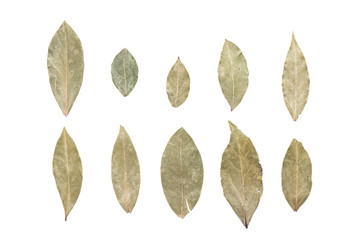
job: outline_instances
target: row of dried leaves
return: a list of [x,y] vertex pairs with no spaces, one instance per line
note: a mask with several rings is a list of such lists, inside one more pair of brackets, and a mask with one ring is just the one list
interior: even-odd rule
[[[257,152],[251,140],[238,129],[233,123],[229,122],[231,132],[229,144],[223,152],[220,175],[224,194],[231,207],[247,228],[257,207],[263,192],[262,175],[262,170]],[[170,139],[163,153],[161,165],[161,182],[166,199],[171,208],[180,218],[184,218],[194,207],[200,198],[203,181],[203,165],[200,153],[192,138],[184,129],[180,128]],[[140,187],[140,168],[138,158],[133,144],[125,129],[121,126],[113,151],[111,169],[113,187],[118,200],[123,209],[128,213],[132,211],[136,203]],[[57,187],[60,194],[65,212],[65,220],[75,204],[80,193],[82,182],[82,166],[80,156],[73,140],[64,128],[56,146],[53,158],[53,171]],[[308,197],[312,187],[311,172],[311,162],[308,154],[299,141],[293,139],[283,161],[282,176],[282,186],[285,197],[294,211],[298,210]]]
[[[84,68],[83,52],[81,43],[77,35],[65,21],[58,30],[51,41],[48,52],[48,69],[51,87],[54,95],[64,115],[68,115],[80,90],[82,84]],[[306,62],[302,52],[297,43],[293,34],[292,42],[285,61],[282,79],[282,86],[285,103],[294,121],[296,121],[299,115],[303,110],[308,98],[309,90],[309,77]],[[223,93],[230,106],[231,110],[235,109],[241,101],[248,88],[248,78],[249,74],[246,60],[241,50],[232,42],[225,40],[218,67],[218,78]],[[123,96],[128,96],[134,88],[138,79],[138,66],[135,59],[129,51],[125,48],[114,59],[111,68],[112,79],[114,84]],[[190,80],[189,73],[179,58],[168,73],[166,88],[169,101],[173,107],[178,107],[184,103],[188,96],[190,88]]]
[[[247,228],[258,205],[263,191],[262,178],[262,170],[257,153],[250,139],[241,132],[235,125],[230,122],[231,135],[229,143],[222,156],[221,173],[221,179],[224,195],[242,222]],[[183,218],[194,208],[200,197],[203,181],[203,165],[200,153],[191,136],[181,127],[170,139],[163,154],[161,166],[161,180],[165,196],[171,208],[179,217]],[[80,40],[70,26],[65,21],[58,30],[50,43],[48,54],[48,68],[51,87],[54,95],[64,115],[68,115],[81,87],[84,69],[83,52]],[[126,212],[131,212],[136,204],[140,186],[140,168],[136,152],[131,140],[122,125],[114,147],[111,168],[113,186],[119,203]],[[73,140],[64,129],[57,143],[53,159],[53,170],[58,190],[60,194],[65,211],[65,220],[76,202],[80,192],[82,183],[82,166],[78,151]],[[311,188],[311,163],[308,155],[301,143],[294,139],[288,150],[283,163],[282,174],[282,186],[285,197],[295,212],[302,205],[309,195]],[[240,103],[248,87],[248,72],[247,63],[240,49],[227,39],[224,44],[218,68],[218,77],[222,91],[232,110]],[[291,46],[288,53],[283,72],[283,91],[285,102],[294,121],[303,110],[309,92],[309,79],[305,59],[293,35]],[[138,77],[138,67],[135,59],[127,49],[123,49],[115,58],[112,64],[111,73],[114,84],[123,95],[127,96],[135,87]],[[166,90],[172,107],[177,107],[184,103],[188,96],[190,87],[190,76],[179,58],[168,74]]]

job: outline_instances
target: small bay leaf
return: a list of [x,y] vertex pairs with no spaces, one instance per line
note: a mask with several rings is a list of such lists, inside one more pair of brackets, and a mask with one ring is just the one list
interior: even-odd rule
[[190,88],[190,79],[189,74],[179,58],[178,58],[176,62],[171,69],[168,75],[166,89],[169,101],[173,107],[178,107],[184,103],[188,96]]
[[312,168],[311,161],[308,154],[300,142],[295,139],[293,139],[289,148],[288,149],[283,162],[282,173],[282,189],[284,194],[287,201],[294,211],[297,211],[300,207],[306,200],[310,193],[312,185]]
[[231,133],[230,141],[222,156],[221,171],[221,179],[224,195],[234,211],[241,220],[246,228],[247,228],[258,205],[263,191],[262,176],[262,168],[259,162],[258,155],[250,139],[241,132],[233,123],[229,122]]
[[140,185],[140,168],[139,163],[135,149],[131,140],[125,129],[121,125],[120,131],[113,149],[111,169],[112,175],[112,181],[115,193],[119,202],[122,207],[127,213],[131,213],[136,203],[138,197]]
[[125,97],[129,95],[134,88],[137,82],[138,78],[138,66],[135,59],[132,55],[128,50],[129,49],[124,48],[114,59],[111,68],[112,79],[114,84],[121,93]]
[[51,88],[57,102],[66,117],[67,116],[72,107],[81,87],[83,79],[84,65],[83,51],[80,39],[78,37],[71,27],[65,22],[64,22],[57,31],[50,43],[48,50],[48,55],[47,64]]
[[243,54],[239,48],[233,43],[227,40],[225,40],[220,60],[218,67],[218,76],[220,85],[223,93],[230,106],[232,111],[238,106],[247,90],[248,86],[248,76],[249,74],[246,60]]
[[65,222],[67,219],[67,217],[74,206],[79,196],[82,184],[82,165],[80,157],[78,151],[74,142],[67,132],[65,128],[64,128],[56,146],[53,158],[53,172],[58,190],[62,201],[65,212]]
[[168,143],[162,156],[161,169],[161,178],[163,190],[168,203],[173,211],[177,214],[178,217],[183,218],[192,210],[198,201],[200,196],[203,182],[203,163],[199,151],[190,135],[181,127],[171,138]]
[[294,121],[296,121],[299,115],[303,110],[306,104],[309,92],[309,85],[310,81],[306,62],[304,56],[295,39],[294,34],[292,34],[292,40],[291,45],[288,52],[284,67],[282,78],[282,87],[284,98],[284,100],[288,110]]

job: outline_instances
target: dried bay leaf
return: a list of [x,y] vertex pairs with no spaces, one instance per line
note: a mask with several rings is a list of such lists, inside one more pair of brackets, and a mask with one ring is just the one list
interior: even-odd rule
[[189,74],[179,58],[178,58],[176,62],[171,69],[168,75],[167,80],[166,89],[169,101],[173,107],[177,107],[183,104],[187,98],[189,93],[190,87],[190,79]]
[[136,203],[138,197],[140,185],[140,168],[139,163],[135,149],[129,136],[122,125],[113,150],[112,161],[111,167],[112,177],[112,181],[115,193],[119,202],[122,207],[127,213],[131,213]]
[[132,55],[128,50],[129,49],[124,48],[114,59],[111,68],[112,79],[114,84],[121,93],[125,97],[129,95],[134,88],[137,82],[138,78],[138,66],[135,59]]
[[58,190],[62,201],[65,212],[65,222],[67,219],[67,217],[74,206],[79,196],[82,184],[82,165],[80,157],[78,151],[74,142],[67,132],[65,128],[64,128],[56,146],[53,158],[53,172]]
[[57,102],[66,117],[67,116],[72,107],[75,100],[79,92],[83,80],[84,64],[83,51],[80,39],[78,37],[71,27],[65,22],[64,22],[57,31],[51,41],[48,50],[48,55],[47,64],[51,88]]
[[282,189],[284,194],[287,201],[294,211],[297,211],[300,207],[306,200],[310,193],[312,185],[312,168],[311,161],[308,154],[300,142],[295,139],[293,139],[289,148],[288,149],[283,162],[282,173]]
[[190,135],[181,127],[171,138],[168,143],[162,156],[161,169],[161,178],[163,190],[168,203],[173,211],[177,214],[178,217],[183,218],[192,210],[198,201],[200,196],[203,182],[203,165],[200,153]]
[[247,90],[248,86],[248,76],[249,74],[246,60],[243,55],[240,49],[233,43],[227,40],[225,40],[220,60],[218,67],[218,76],[220,85],[223,93],[230,106],[232,111],[238,106]]
[[295,39],[294,34],[292,34],[292,40],[291,45],[288,52],[284,67],[282,78],[282,87],[284,98],[284,100],[288,110],[294,121],[296,121],[299,115],[303,110],[306,104],[309,92],[309,85],[310,81],[306,62],[304,56]]
[[229,122],[231,133],[230,141],[222,156],[221,171],[221,179],[224,195],[234,211],[241,220],[245,226],[247,228],[258,205],[263,191],[262,176],[262,168],[259,162],[258,155],[250,139],[241,132],[233,123]]

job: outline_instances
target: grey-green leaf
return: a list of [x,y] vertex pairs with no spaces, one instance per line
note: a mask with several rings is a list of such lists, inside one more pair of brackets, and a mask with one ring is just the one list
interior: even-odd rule
[[161,178],[163,190],[168,203],[173,211],[177,214],[178,217],[183,218],[192,210],[198,201],[200,196],[203,182],[203,163],[199,152],[191,136],[181,127],[171,138],[168,143],[162,156],[161,171]]
[[237,107],[247,90],[248,86],[248,76],[249,74],[246,60],[243,55],[240,49],[233,43],[227,40],[225,40],[220,60],[218,67],[218,76],[220,85],[223,93],[230,106],[232,112]]
[[136,203],[138,197],[140,185],[140,168],[139,163],[135,149],[131,140],[125,129],[121,125],[120,131],[114,146],[112,157],[111,171],[112,173],[112,181],[115,193],[119,202],[122,207],[127,213],[131,213]]
[[82,85],[84,68],[84,64],[83,51],[80,39],[78,37],[71,27],[65,22],[64,22],[57,31],[52,39],[48,49],[48,55],[47,64],[51,88],[57,102],[66,117],[70,111]]
[[190,87],[190,79],[189,74],[179,58],[178,58],[176,62],[171,69],[168,75],[167,80],[166,89],[169,101],[173,107],[177,107],[183,104],[187,98],[189,93]]
[[114,59],[111,68],[112,79],[114,84],[121,93],[125,97],[129,95],[134,88],[137,82],[138,78],[138,66],[135,59],[132,55],[128,50],[129,49],[124,48]]
[[282,87],[284,98],[284,100],[288,110],[294,121],[296,121],[298,117],[302,112],[306,104],[309,92],[309,87],[310,81],[306,62],[303,54],[297,43],[293,33],[291,45],[288,52],[284,67],[282,79]]
[[283,162],[282,173],[282,189],[285,197],[287,201],[294,211],[297,211],[300,207],[306,200],[310,193],[312,185],[312,168],[311,161],[307,152],[303,147],[301,142],[299,142],[295,139],[293,139],[289,148],[288,149]]
[[65,128],[64,128],[56,146],[53,158],[53,172],[58,190],[62,201],[65,212],[65,222],[67,219],[67,217],[74,206],[79,196],[82,184],[82,166],[80,157],[78,151],[74,142],[67,132]]
[[247,228],[258,205],[263,192],[262,175],[262,168],[259,162],[258,155],[254,146],[250,139],[239,130],[233,123],[229,122],[231,133],[230,141],[223,154],[220,175],[221,173],[221,179],[224,195],[231,206],[246,228]]

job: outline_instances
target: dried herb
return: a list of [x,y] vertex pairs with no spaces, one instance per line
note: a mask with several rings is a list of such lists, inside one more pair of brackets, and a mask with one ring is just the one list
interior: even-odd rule
[[219,81],[222,91],[230,106],[232,111],[236,108],[241,101],[248,87],[248,72],[247,63],[240,49],[233,43],[227,40],[225,40],[220,60],[218,67],[218,75]]
[[289,148],[288,149],[283,162],[282,173],[282,186],[283,192],[287,201],[294,211],[297,211],[300,207],[306,200],[310,193],[312,185],[312,168],[311,161],[308,154],[300,142],[295,139],[293,139]]
[[67,219],[67,217],[74,206],[79,196],[82,184],[82,166],[80,157],[78,151],[74,142],[67,132],[65,128],[64,128],[56,146],[53,158],[53,172],[58,190],[62,201],[65,212],[65,222]]
[[284,66],[284,69],[282,79],[282,87],[284,98],[284,100],[288,110],[294,121],[296,121],[299,115],[303,110],[306,104],[309,92],[309,85],[310,81],[306,62],[303,54],[297,43],[293,34],[291,43]]
[[111,167],[112,177],[112,181],[115,193],[120,204],[124,210],[128,213],[132,212],[137,200],[139,192],[140,184],[140,168],[139,163],[135,149],[130,138],[125,129],[121,125],[120,131],[113,149],[112,162]]
[[138,66],[135,59],[129,51],[125,47],[114,59],[111,68],[112,79],[114,84],[121,93],[125,97],[129,95],[134,88],[137,82],[138,78]]
[[198,201],[200,196],[203,182],[203,166],[200,154],[193,140],[187,132],[181,127],[171,138],[168,143],[162,156],[161,171],[161,178],[163,190],[168,203],[172,209],[177,215],[178,217],[183,218],[192,210]]
[[222,156],[221,173],[221,179],[224,195],[231,206],[246,228],[247,228],[258,205],[263,191],[262,178],[262,168],[259,162],[258,155],[250,139],[241,132],[233,123],[229,122],[231,133],[230,141]]
[[168,75],[166,89],[169,101],[173,107],[177,107],[183,104],[187,98],[189,93],[190,87],[190,78],[188,73],[186,69],[180,60],[180,58],[178,58],[176,62],[171,69]]
[[84,66],[83,52],[81,42],[77,35],[65,21],[57,31],[52,39],[48,49],[48,57],[47,64],[51,88],[57,102],[66,117],[70,111],[82,85]]

